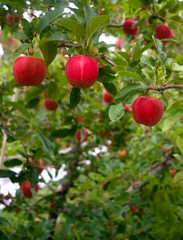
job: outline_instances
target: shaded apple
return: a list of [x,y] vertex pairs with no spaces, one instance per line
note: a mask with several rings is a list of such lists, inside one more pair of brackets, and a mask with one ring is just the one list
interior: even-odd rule
[[130,19],[129,19],[125,21],[123,25],[123,30],[126,35],[130,35],[134,36],[138,33],[139,29],[139,27],[134,28],[134,29],[132,28],[134,24],[138,23],[134,20]]
[[[21,185],[21,191],[23,196],[25,197],[32,198],[33,195],[31,191],[31,183],[28,181],[24,181]],[[35,187],[35,192],[37,193],[39,189],[38,183]]]
[[51,100],[48,98],[47,97],[44,101],[44,105],[46,110],[50,111],[54,111],[58,108],[58,104],[55,100]]

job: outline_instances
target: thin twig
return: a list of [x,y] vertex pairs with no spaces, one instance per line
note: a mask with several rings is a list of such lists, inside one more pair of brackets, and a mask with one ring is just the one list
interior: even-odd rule
[[183,88],[183,85],[178,85],[174,84],[174,85],[165,86],[157,87],[148,87],[149,90],[162,91],[167,90],[165,89],[176,88]]
[[118,66],[117,65],[106,57],[107,56],[102,55],[101,58],[108,63],[114,67]]
[[116,23],[112,23],[107,26],[109,27],[122,27],[124,25],[122,23],[118,24]]
[[64,47],[72,48],[70,47],[79,48],[82,46],[79,45],[66,43],[64,42],[61,43],[57,45],[57,48]]

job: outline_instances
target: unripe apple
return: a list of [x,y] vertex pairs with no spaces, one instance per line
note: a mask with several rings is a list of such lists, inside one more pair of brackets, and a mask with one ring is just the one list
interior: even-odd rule
[[127,153],[128,152],[124,149],[125,150],[118,150],[117,154],[119,158],[123,158],[126,157]]
[[131,109],[131,107],[127,105],[125,105],[125,112],[129,112]]
[[172,177],[173,179],[176,173],[176,169],[172,169],[174,170],[170,170],[170,173]]
[[84,138],[82,141],[81,130],[82,129],[79,129],[76,131],[75,138],[77,141],[81,143],[87,140],[89,135],[87,129],[85,128],[83,128],[84,132],[85,136],[84,134]]
[[16,59],[13,65],[13,73],[15,80],[19,86],[36,86],[40,85],[46,76],[46,68],[45,64],[41,58],[35,57],[31,57],[23,56],[25,57],[20,57]]
[[7,24],[10,25],[13,21],[13,15],[9,13],[6,15]]
[[74,56],[69,59],[66,65],[65,72],[66,70],[66,76],[70,84],[74,87],[82,89],[85,88],[89,88],[94,84],[97,79],[99,70],[97,61],[94,58],[82,55],[76,55],[78,56]]
[[49,205],[50,208],[54,208],[56,206],[56,202],[54,201],[52,202],[50,202]]
[[58,108],[58,104],[55,100],[51,100],[48,98],[47,97],[44,101],[45,110],[46,109],[50,111],[53,111],[57,109]]
[[115,44],[118,46],[115,46],[115,49],[117,49],[121,50],[121,44],[125,41],[121,39],[117,39],[119,40],[116,40]]
[[125,21],[123,25],[123,30],[126,35],[132,35],[133,36],[137,34],[139,29],[139,27],[137,27],[133,29],[132,28],[133,25],[137,23],[135,20],[129,19]]
[[[162,26],[158,26],[155,30],[156,35],[155,36],[156,38],[161,40],[162,39],[170,38],[174,38],[174,32],[173,34],[172,30],[169,29],[168,26],[164,25],[160,25]],[[166,44],[164,43],[168,43],[164,41],[163,43]]]
[[102,98],[104,102],[105,101],[107,103],[112,103],[113,102],[113,98],[106,90],[103,94]]
[[[31,183],[28,181],[24,181],[21,186],[21,191],[23,196],[25,197],[32,198],[32,194],[33,195],[31,191]],[[38,183],[35,187],[36,194],[38,192],[39,188]]]
[[39,165],[44,166],[44,163],[42,158],[40,158],[38,163],[38,161],[32,161],[31,165],[36,166],[36,169],[38,170],[39,176],[42,172],[43,170],[44,169],[38,166],[35,165]]
[[136,122],[147,126],[153,126],[157,124],[161,119],[163,115],[164,111],[164,108],[162,103],[159,99],[147,96],[140,96],[133,102],[132,109],[133,117]]

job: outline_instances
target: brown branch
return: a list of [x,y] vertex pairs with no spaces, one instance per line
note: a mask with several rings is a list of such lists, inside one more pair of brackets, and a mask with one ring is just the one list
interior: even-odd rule
[[159,87],[148,87],[149,90],[162,91],[167,90],[165,89],[176,88],[183,88],[183,85],[178,85],[174,84],[174,85],[165,86]]
[[80,45],[65,43],[64,41],[56,46],[58,47],[56,48],[64,47],[68,47],[69,48],[73,47],[76,48],[80,48],[81,46]]
[[101,58],[108,63],[114,67],[118,66],[117,65],[106,57],[107,56],[102,55]]
[[118,24],[112,23],[107,26],[109,27],[122,27],[124,25],[122,23]]
[[[161,162],[154,164],[150,169],[149,173],[154,174],[155,174],[168,168],[170,165],[171,160],[174,159],[174,158],[171,152],[168,152],[165,157],[165,160]],[[126,191],[127,192],[131,192],[136,189],[139,189],[146,185],[146,184],[150,182],[149,181],[141,182],[140,180],[136,182],[129,187]]]

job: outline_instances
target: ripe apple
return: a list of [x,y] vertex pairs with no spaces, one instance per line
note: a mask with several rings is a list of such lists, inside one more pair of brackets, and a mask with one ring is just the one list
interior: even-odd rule
[[124,158],[127,154],[127,152],[124,148],[124,150],[118,150],[117,154],[119,158]]
[[49,205],[50,208],[54,208],[56,206],[56,202],[54,201],[52,202],[50,202]]
[[169,151],[166,147],[162,146],[162,151],[164,152],[168,152]]
[[85,136],[84,134],[84,138],[82,141],[82,135],[81,137],[82,133],[81,135],[81,129],[78,129],[75,134],[75,139],[79,142],[81,143],[87,140],[89,135],[87,129],[85,128],[83,128],[84,132]]
[[120,8],[117,7],[113,7],[113,10],[116,11]]
[[[32,161],[32,165],[34,166],[39,165],[44,166],[44,163],[42,158],[40,158],[38,163],[38,161]],[[38,166],[35,168],[38,170],[39,176],[42,172],[43,170],[44,169]]]
[[58,107],[58,103],[56,101],[52,100],[51,100],[48,98],[47,97],[44,101],[45,110],[46,109],[50,111],[53,111],[57,109]]
[[147,126],[153,126],[157,124],[161,119],[163,115],[164,111],[164,108],[162,103],[159,99],[147,96],[140,96],[133,102],[132,109],[133,117],[136,122]]
[[170,173],[172,176],[173,179],[176,173],[176,169],[172,169],[174,170],[170,170]]
[[9,38],[10,43],[13,44],[17,41],[13,38]]
[[[162,26],[158,26],[155,30],[156,35],[155,36],[156,38],[161,40],[162,39],[170,38],[174,38],[174,34],[173,31],[168,28],[168,26],[164,25],[160,25]],[[168,42],[163,41],[164,44]]]
[[133,206],[131,206],[130,209],[132,213],[135,213],[136,212],[136,208]]
[[139,27],[137,27],[133,29],[132,28],[133,25],[137,23],[135,20],[129,19],[125,21],[123,25],[123,30],[126,35],[130,35],[134,36],[138,33]]
[[76,117],[77,121],[82,122],[84,121],[84,118],[80,116],[78,116]]
[[141,209],[143,210],[139,210],[139,215],[141,215],[141,217],[144,213],[145,209]]
[[13,22],[13,18],[14,18],[12,14],[8,13],[6,16],[7,24],[9,25]]
[[90,88],[95,82],[98,76],[98,72],[99,70],[97,61],[94,58],[82,55],[76,55],[78,56],[74,56],[69,59],[66,65],[65,72],[66,70],[66,76],[70,84],[74,87],[82,89],[85,88]]
[[113,102],[113,98],[106,90],[103,94],[102,98],[104,102],[105,101],[107,103],[112,103]]
[[132,57],[132,53],[130,52],[128,52],[129,57],[131,58]]
[[125,41],[121,39],[117,39],[119,40],[116,40],[115,44],[118,46],[115,46],[115,49],[117,49],[121,50],[121,44]]
[[125,112],[129,112],[131,109],[131,107],[127,105],[125,105]]
[[[32,194],[33,195],[31,191],[31,183],[28,181],[24,181],[21,186],[21,191],[23,196],[25,197],[32,198]],[[39,188],[38,183],[35,187],[36,194],[38,192]]]
[[31,57],[23,56],[25,57],[20,57],[16,59],[13,65],[13,73],[15,80],[19,86],[36,86],[40,85],[46,76],[46,68],[45,64],[41,58],[35,57]]

